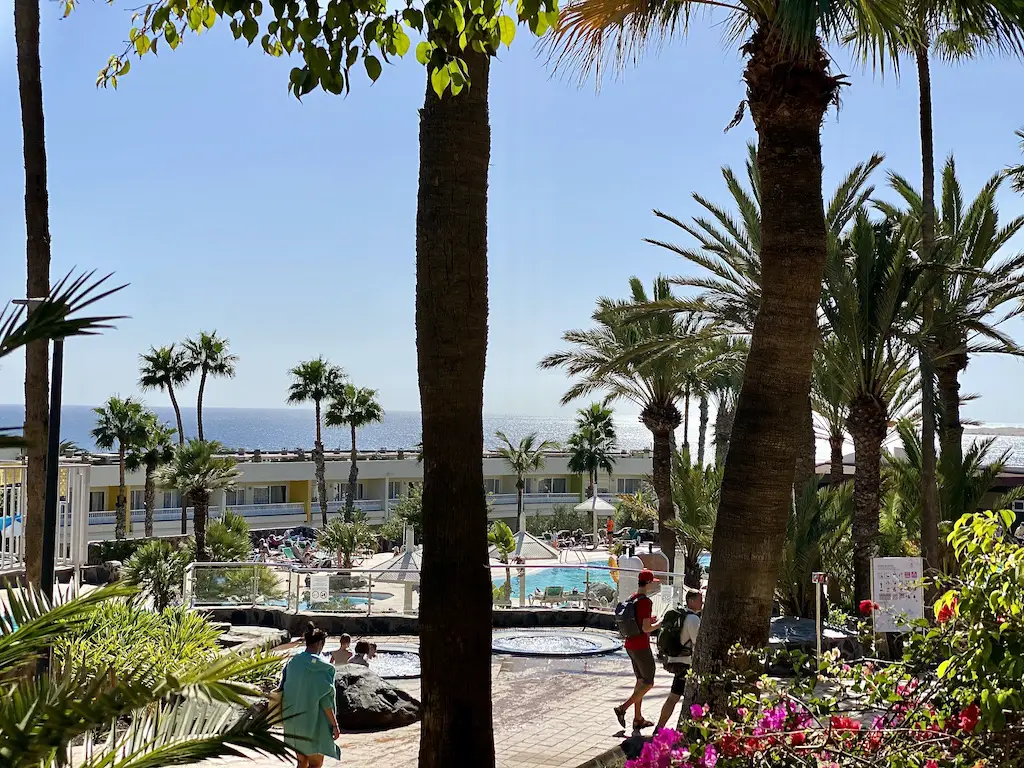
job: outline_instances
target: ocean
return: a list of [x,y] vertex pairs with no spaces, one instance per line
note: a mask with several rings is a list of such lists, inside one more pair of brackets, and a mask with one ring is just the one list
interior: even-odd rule
[[[213,439],[232,449],[291,450],[299,448],[311,451],[314,441],[314,413],[312,409],[262,409],[204,408],[204,431],[206,439]],[[368,426],[358,431],[357,444],[360,450],[390,450],[414,448],[421,440],[421,422],[419,412],[387,412],[383,423]],[[574,419],[570,416],[559,418],[501,415],[484,415],[485,448],[497,447],[496,430],[502,430],[514,441],[535,431],[540,438],[564,442],[573,430]],[[63,440],[72,440],[83,449],[96,450],[90,432],[96,420],[92,407],[85,406],[65,406],[62,410],[61,436]],[[634,417],[616,418],[620,448],[628,450],[649,448],[652,443],[650,432]],[[324,428],[323,435],[325,449],[350,449],[350,432],[348,428]],[[23,423],[24,409],[19,405],[0,405],[0,426],[16,426]],[[182,408],[182,416],[187,437],[196,436],[196,408]],[[174,427],[175,421],[173,408],[151,406],[161,419]]]

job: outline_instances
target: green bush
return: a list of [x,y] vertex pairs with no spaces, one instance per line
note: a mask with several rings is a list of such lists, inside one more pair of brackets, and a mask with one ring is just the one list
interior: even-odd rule
[[123,575],[126,582],[142,589],[144,594],[152,600],[156,610],[160,611],[180,599],[184,580],[185,568],[191,560],[191,554],[187,547],[179,547],[166,540],[155,539],[145,541],[126,562]]
[[252,546],[249,526],[244,517],[226,510],[222,518],[210,522],[207,527],[206,536],[206,546],[212,562],[230,562],[245,561],[249,559],[252,552]]

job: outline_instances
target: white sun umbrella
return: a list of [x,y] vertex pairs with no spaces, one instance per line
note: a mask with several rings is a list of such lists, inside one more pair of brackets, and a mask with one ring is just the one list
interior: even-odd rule
[[[515,550],[511,553],[510,558],[521,558],[525,560],[559,560],[559,552],[546,542],[523,530],[514,534],[516,545]],[[499,559],[499,554],[496,546],[491,546],[488,552],[488,558],[495,560]]]
[[373,570],[378,574],[375,578],[376,582],[403,583],[405,588],[404,607],[406,612],[412,612],[412,590],[419,585],[422,556],[422,551],[414,546],[413,530],[412,526],[407,526],[405,533],[405,545],[402,552]]
[[599,539],[598,515],[602,514],[607,517],[613,515],[615,511],[615,507],[602,499],[596,492],[591,498],[581,503],[574,508],[576,512],[592,512],[593,516],[593,531],[595,547]]

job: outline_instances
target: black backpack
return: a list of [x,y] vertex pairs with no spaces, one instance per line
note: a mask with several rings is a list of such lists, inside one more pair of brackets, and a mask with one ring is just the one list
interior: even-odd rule
[[650,599],[643,595],[635,594],[624,601],[618,603],[615,609],[615,619],[617,628],[620,635],[623,639],[629,639],[644,634],[636,619],[636,604],[639,599]]
[[671,657],[692,656],[693,648],[692,640],[684,644],[680,641],[680,634],[686,619],[690,614],[697,615],[692,611],[685,609],[670,609],[665,614],[657,640],[658,660],[664,661]]

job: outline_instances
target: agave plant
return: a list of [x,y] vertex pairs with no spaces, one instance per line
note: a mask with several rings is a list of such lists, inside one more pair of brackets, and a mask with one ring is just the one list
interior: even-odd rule
[[[73,668],[35,679],[18,673],[36,662],[57,640],[84,628],[107,602],[134,594],[122,585],[91,592],[55,606],[35,592],[6,590],[0,615],[0,763],[7,768],[49,768],[68,764],[71,747],[79,738],[101,733],[101,741],[92,754],[75,758],[79,768],[120,768],[180,765],[218,757],[258,754],[279,757],[288,755],[289,749],[271,729],[276,723],[272,714],[245,715],[254,688],[237,680],[270,663],[265,659],[251,659],[229,654],[175,673],[140,662],[113,675],[106,669]],[[130,717],[131,726],[122,730],[111,729],[111,724]]]
[[319,531],[317,541],[322,548],[337,553],[338,568],[352,568],[353,558],[359,549],[369,545],[376,539],[374,533],[362,520],[357,518],[350,522],[335,519]]

